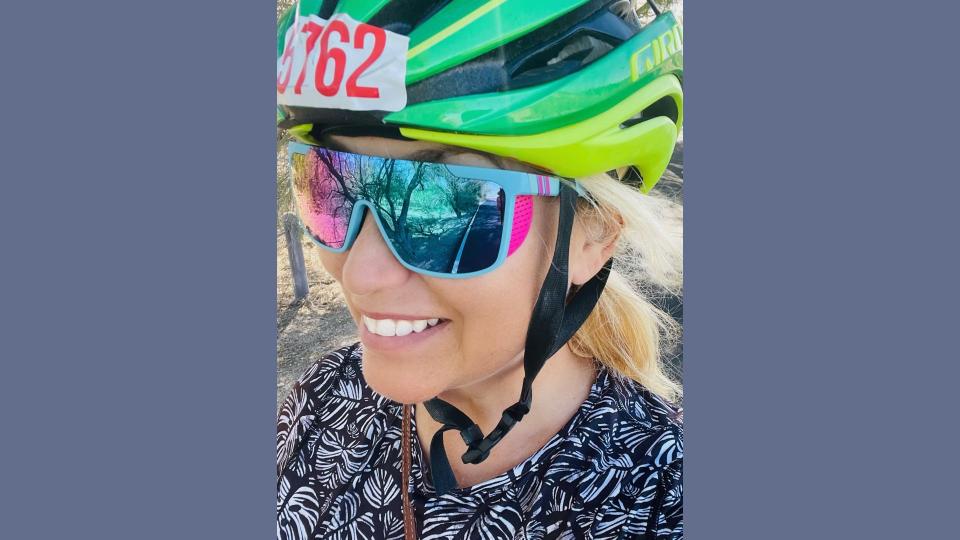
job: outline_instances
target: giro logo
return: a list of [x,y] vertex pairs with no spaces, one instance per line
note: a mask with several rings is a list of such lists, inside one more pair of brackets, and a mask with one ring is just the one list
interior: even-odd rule
[[677,23],[672,28],[658,36],[654,39],[633,53],[630,58],[631,80],[636,81],[644,74],[660,65],[673,55],[682,51],[682,27]]
[[277,62],[277,104],[320,108],[398,111],[406,105],[406,57],[409,39],[378,27],[356,21],[346,15],[339,14],[327,20],[314,15],[296,17],[285,35],[284,50]]

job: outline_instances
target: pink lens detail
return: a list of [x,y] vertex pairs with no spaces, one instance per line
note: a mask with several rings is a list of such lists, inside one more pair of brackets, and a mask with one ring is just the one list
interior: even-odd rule
[[[328,246],[336,249],[343,246],[349,222],[352,206],[344,197],[335,178],[321,161],[315,151],[309,154],[299,176],[295,170],[294,182],[297,191],[296,195],[301,217],[310,233],[315,239]],[[326,153],[324,157],[332,161],[335,166],[342,165],[336,155]],[[328,152],[320,148],[319,152]]]
[[508,250],[508,256],[513,254],[522,244],[528,233],[532,219],[533,213],[533,196],[529,195],[521,195],[516,197],[514,211],[514,217],[510,243]]

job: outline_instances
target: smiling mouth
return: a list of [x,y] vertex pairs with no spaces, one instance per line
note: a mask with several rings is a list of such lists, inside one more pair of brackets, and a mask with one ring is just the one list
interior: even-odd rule
[[401,337],[406,336],[412,333],[420,333],[445,321],[444,319],[436,318],[414,320],[394,319],[374,319],[365,315],[361,315],[362,322],[369,332],[376,335],[386,337]]

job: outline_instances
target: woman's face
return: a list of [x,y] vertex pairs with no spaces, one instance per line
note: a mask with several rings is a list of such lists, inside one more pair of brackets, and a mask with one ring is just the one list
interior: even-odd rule
[[[341,254],[317,250],[325,268],[340,284],[364,346],[363,370],[366,381],[380,394],[403,403],[421,402],[447,391],[475,384],[521,364],[529,319],[552,255],[558,208],[556,199],[535,197],[532,223],[525,241],[499,268],[480,276],[462,279],[434,278],[410,271],[395,259],[368,212],[351,250]],[[335,138],[337,143],[356,153],[405,158],[418,151],[440,147],[425,143],[366,137]],[[364,316],[377,320],[408,320],[439,319],[437,326],[401,337],[386,337],[370,332],[363,320]],[[445,162],[490,167],[496,165],[480,154],[460,153],[444,157]]]

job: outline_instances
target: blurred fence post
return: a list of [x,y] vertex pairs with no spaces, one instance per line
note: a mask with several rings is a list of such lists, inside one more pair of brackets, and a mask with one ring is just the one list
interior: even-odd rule
[[297,217],[292,213],[289,212],[283,215],[283,221],[290,265],[294,280],[295,300],[299,301],[307,297],[309,288],[301,242],[301,229]]

